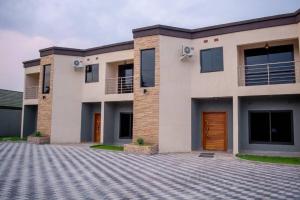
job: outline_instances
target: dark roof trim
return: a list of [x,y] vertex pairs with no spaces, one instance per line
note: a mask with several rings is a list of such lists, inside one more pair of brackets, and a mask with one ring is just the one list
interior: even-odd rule
[[24,68],[35,66],[41,65],[40,64],[40,59],[36,59],[32,60],[24,61],[23,64]]
[[195,29],[186,29],[180,28],[161,25],[157,25],[135,29],[133,29],[133,37],[136,38],[154,35],[162,35],[181,38],[192,39],[201,38],[211,36],[231,33],[236,32],[252,30],[263,28],[293,24],[300,22],[300,9],[292,13],[272,16],[248,20],[237,22],[224,24],[213,26]]
[[71,48],[59,47],[50,47],[48,48],[39,50],[40,52],[40,56],[42,57],[54,54],[58,55],[62,55],[79,56],[84,56],[84,50]]
[[128,42],[124,42],[107,45],[97,47],[86,49],[79,49],[60,47],[52,47],[40,50],[40,55],[41,57],[51,55],[53,54],[58,55],[80,56],[89,56],[93,55],[106,53],[118,51],[133,49],[133,41],[126,41]]
[[112,52],[125,50],[129,50],[134,48],[134,44],[133,41],[128,41],[124,42],[118,43],[107,45],[86,49],[84,55],[87,56],[106,53]]

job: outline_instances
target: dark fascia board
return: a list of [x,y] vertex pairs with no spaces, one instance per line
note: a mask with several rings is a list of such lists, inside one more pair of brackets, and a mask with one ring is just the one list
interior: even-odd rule
[[124,42],[107,45],[97,47],[86,49],[64,48],[66,47],[50,47],[45,49],[41,49],[40,52],[40,56],[42,57],[55,54],[56,55],[60,55],[77,56],[81,56],[81,57],[94,55],[118,51],[133,49],[133,41],[126,41],[128,42]]
[[259,18],[237,22],[230,23],[213,26],[195,29],[187,29],[168,26],[161,25],[157,25],[151,26],[135,29],[133,29],[133,37],[136,38],[154,35],[162,35],[181,38],[192,39],[200,38],[231,33],[258,29],[271,27],[278,26],[293,24],[300,22],[300,9],[292,13],[284,14],[267,17]]
[[40,56],[42,57],[55,54],[56,55],[61,55],[78,56],[84,56],[84,50],[72,48],[61,47],[57,47],[53,46],[55,47],[51,47],[44,49],[39,50],[40,52]]
[[100,54],[113,52],[125,50],[129,50],[134,48],[134,44],[133,41],[128,41],[124,42],[118,43],[107,45],[106,45],[98,47],[90,48],[85,50],[84,56],[88,56]]
[[24,68],[36,66],[40,65],[40,59],[36,59],[32,60],[24,61],[23,64]]
[[153,25],[155,26],[150,26],[141,28],[133,29],[133,37],[136,38],[154,35],[162,35],[176,37],[181,38],[192,39],[192,30],[188,29],[181,28],[163,25]]

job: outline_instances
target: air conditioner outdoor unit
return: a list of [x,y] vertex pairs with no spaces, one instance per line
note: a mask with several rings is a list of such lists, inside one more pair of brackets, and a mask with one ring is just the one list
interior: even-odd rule
[[194,54],[194,47],[188,46],[183,45],[182,48],[181,56],[181,60],[182,60],[188,57],[192,57]]
[[83,62],[83,59],[79,58],[75,58],[73,61],[73,66],[75,70],[84,68],[85,66]]

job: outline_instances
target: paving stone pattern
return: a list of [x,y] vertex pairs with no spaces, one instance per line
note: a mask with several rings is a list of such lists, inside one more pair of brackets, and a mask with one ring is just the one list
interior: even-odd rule
[[152,156],[127,154],[122,152],[116,152],[90,149],[85,146],[47,145],[39,145],[23,143],[0,142],[0,200],[13,199],[123,199],[252,199],[300,199],[300,167],[264,164],[242,161],[229,157],[216,156],[212,158],[200,158],[198,153],[166,154],[160,154]]

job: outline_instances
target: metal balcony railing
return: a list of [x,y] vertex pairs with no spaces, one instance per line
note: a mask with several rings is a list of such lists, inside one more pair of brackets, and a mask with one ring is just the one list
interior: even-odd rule
[[298,70],[297,63],[300,64],[296,61],[290,61],[288,62],[283,62],[267,63],[251,65],[245,65],[240,67],[239,72],[239,85],[251,86],[254,85],[266,85],[279,84],[296,83],[296,79],[299,73]]
[[38,97],[38,86],[27,86],[25,89],[25,99],[37,99]]
[[129,93],[133,93],[133,76],[129,76],[127,77],[123,77],[111,78],[107,78],[106,80],[106,84],[105,88],[106,94],[118,94]]

